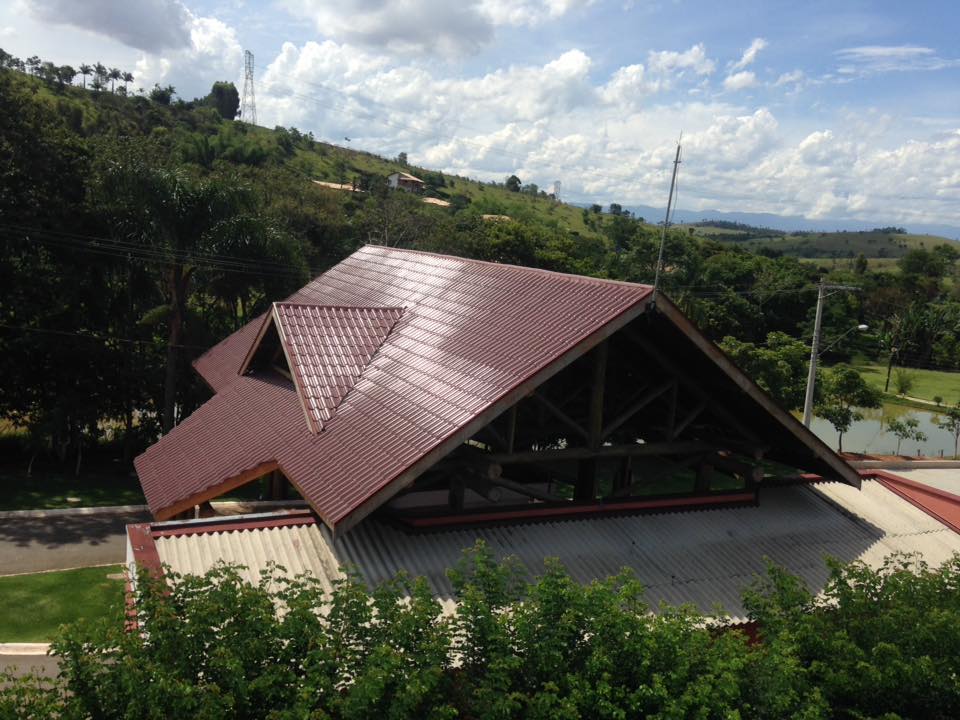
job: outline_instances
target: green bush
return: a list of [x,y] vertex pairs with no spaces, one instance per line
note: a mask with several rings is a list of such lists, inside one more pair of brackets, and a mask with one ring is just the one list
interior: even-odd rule
[[169,576],[167,587],[140,575],[138,596],[143,632],[124,632],[119,616],[113,623],[67,628],[53,646],[61,665],[61,677],[52,685],[33,679],[0,678],[0,718],[490,718],[844,718],[895,717],[951,718],[960,716],[960,557],[935,570],[894,557],[880,570],[832,564],[826,591],[817,599],[796,578],[773,566],[745,595],[752,618],[760,622],[762,642],[751,644],[743,633],[727,630],[688,607],[650,609],[643,600],[643,588],[628,572],[584,586],[574,582],[557,561],[547,561],[542,577],[529,584],[515,563],[498,562],[482,543],[469,552],[451,575],[459,608],[454,616],[444,616],[425,581],[400,577],[369,592],[355,575],[339,582],[330,596],[316,580],[303,576],[290,581],[268,571],[256,586],[243,581],[236,567],[219,566],[203,577]]

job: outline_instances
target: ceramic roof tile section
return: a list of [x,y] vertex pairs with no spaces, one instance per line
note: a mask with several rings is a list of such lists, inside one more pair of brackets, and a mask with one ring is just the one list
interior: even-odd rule
[[318,433],[332,419],[335,409],[354,386],[369,363],[403,313],[403,308],[336,307],[290,303],[275,303],[273,311],[273,321],[279,325],[281,337],[311,430]]
[[222,342],[196,361],[195,368],[218,394],[135,461],[151,510],[159,517],[213,487],[265,463],[276,462],[326,523],[333,528],[362,509],[371,509],[411,467],[455,447],[456,433],[487,423],[498,411],[495,404],[586,342],[599,342],[607,325],[642,313],[650,287],[397,249],[369,246],[362,248],[286,300],[287,304],[406,309],[320,434],[308,430],[294,388],[238,372],[264,321],[262,316]]

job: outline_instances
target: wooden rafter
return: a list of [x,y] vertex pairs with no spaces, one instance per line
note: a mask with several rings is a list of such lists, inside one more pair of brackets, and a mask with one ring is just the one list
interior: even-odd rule
[[646,390],[637,400],[632,403],[603,429],[602,434],[604,440],[657,398],[675,386],[676,382],[672,377],[662,383]]
[[582,425],[574,420],[552,402],[539,392],[535,391],[531,395],[542,407],[550,412],[558,419],[585,439],[589,439],[589,433]]

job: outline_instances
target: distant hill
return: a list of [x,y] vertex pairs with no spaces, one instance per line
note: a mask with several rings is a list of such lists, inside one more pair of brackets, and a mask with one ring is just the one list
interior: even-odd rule
[[[800,216],[777,215],[772,213],[730,212],[714,210],[694,210],[676,209],[673,214],[673,222],[685,224],[696,223],[703,221],[716,220],[740,223],[756,227],[765,227],[787,232],[801,231],[824,232],[831,233],[841,231],[869,231],[888,220],[881,218],[871,221],[865,221],[845,219],[830,219],[826,220],[810,219]],[[913,232],[956,240],[960,240],[960,226],[929,223],[910,223],[908,229]],[[623,206],[648,221],[657,222],[662,220],[665,208],[642,205]]]

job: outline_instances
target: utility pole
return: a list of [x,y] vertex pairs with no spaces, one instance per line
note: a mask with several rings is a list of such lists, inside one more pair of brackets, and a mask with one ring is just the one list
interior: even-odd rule
[[812,415],[814,393],[819,352],[822,319],[823,303],[826,296],[824,291],[840,291],[844,290],[855,291],[861,289],[853,286],[825,284],[822,280],[818,285],[818,297],[816,309],[814,329],[805,398],[803,422],[806,427],[810,426]]
[[254,56],[248,49],[244,55],[244,65],[245,75],[243,93],[240,112],[240,120],[252,125],[257,125],[257,119],[254,84]]
[[660,276],[663,264],[663,256],[667,230],[669,223],[677,177],[679,164],[681,163],[681,143],[678,141],[674,163],[666,213],[663,225],[661,241],[655,275],[655,280],[650,303],[649,304],[651,308],[655,308]]

